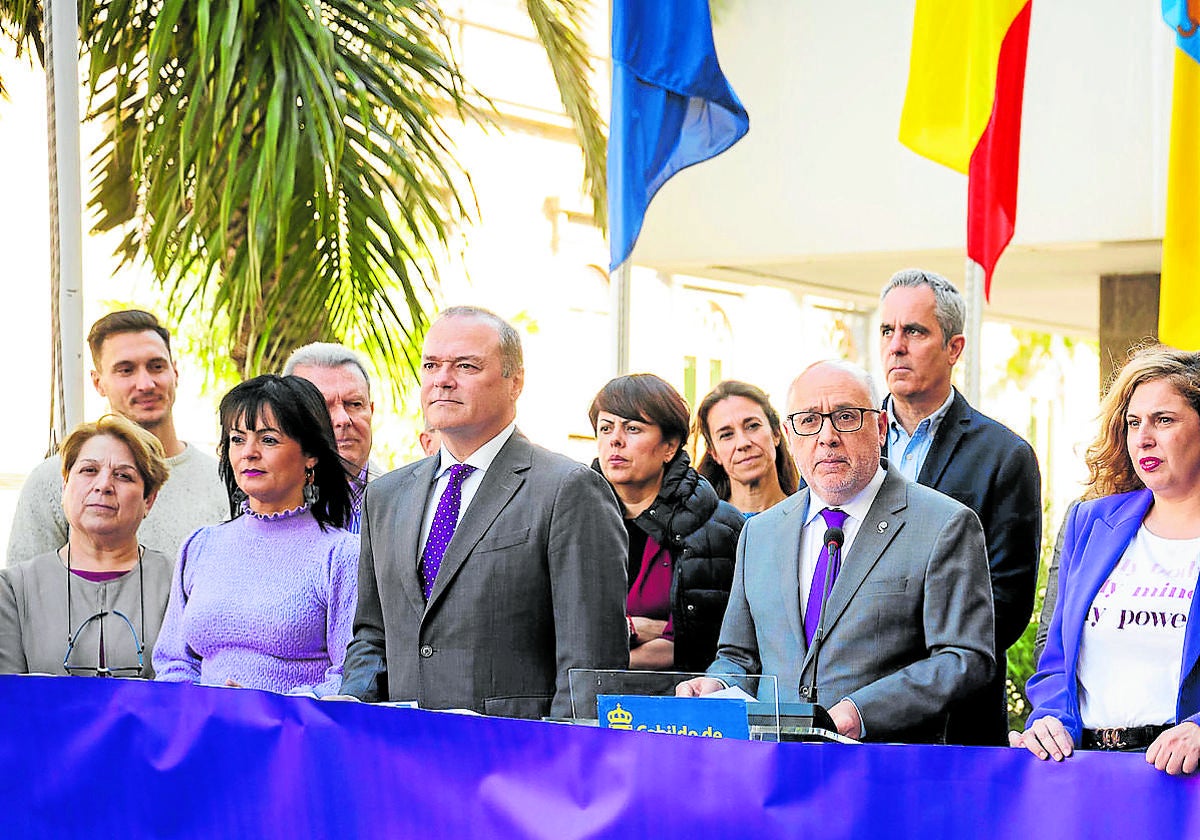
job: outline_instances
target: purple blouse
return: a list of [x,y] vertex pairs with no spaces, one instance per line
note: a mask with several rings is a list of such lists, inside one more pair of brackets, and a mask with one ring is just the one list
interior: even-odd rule
[[288,693],[313,693],[319,696],[338,693],[346,648],[351,636],[357,593],[358,536],[340,529],[322,530],[307,508],[264,517],[249,513],[222,524],[198,529],[183,545],[173,579],[169,602],[153,656],[157,680],[223,685],[229,680],[245,687]]

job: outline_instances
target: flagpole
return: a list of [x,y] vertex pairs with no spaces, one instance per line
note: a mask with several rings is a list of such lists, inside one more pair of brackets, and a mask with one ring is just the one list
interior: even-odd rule
[[982,266],[968,257],[966,261],[965,273],[967,320],[965,327],[966,380],[965,385],[967,402],[978,408],[980,404],[981,380],[981,342],[982,314],[984,299],[984,272]]
[[614,341],[613,348],[613,358],[614,376],[622,376],[628,374],[630,367],[630,290],[630,260],[626,259],[611,275],[610,294]]
[[57,428],[52,430],[52,438],[58,442],[83,419],[83,356],[82,243],[78,43],[78,22],[77,3],[65,0],[53,0],[47,4],[45,25],[48,74],[50,154],[54,174],[51,180],[52,273],[58,295],[51,305],[57,314],[58,380],[54,400],[57,404]]
[[660,0],[613,0],[610,6],[610,32],[612,67],[610,124],[607,166],[610,293],[614,336],[612,359],[616,375],[626,375],[630,365],[630,260],[650,202],[662,184],[679,171],[722,153],[749,131],[749,116],[719,67],[708,0]]

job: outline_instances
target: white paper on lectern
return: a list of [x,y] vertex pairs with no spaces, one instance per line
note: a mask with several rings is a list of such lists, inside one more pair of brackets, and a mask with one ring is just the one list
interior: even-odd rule
[[751,695],[739,686],[734,685],[708,694],[702,695],[702,699],[732,699],[741,700],[745,702],[756,702],[757,698]]

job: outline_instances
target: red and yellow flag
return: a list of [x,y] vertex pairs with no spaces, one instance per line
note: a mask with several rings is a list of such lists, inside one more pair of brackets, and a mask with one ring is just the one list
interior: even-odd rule
[[999,256],[1012,238],[1015,225],[1022,100],[1032,0],[917,0],[908,85],[900,127],[900,140],[913,151],[969,176],[967,240],[968,256],[985,269],[985,292],[990,296],[991,275]]

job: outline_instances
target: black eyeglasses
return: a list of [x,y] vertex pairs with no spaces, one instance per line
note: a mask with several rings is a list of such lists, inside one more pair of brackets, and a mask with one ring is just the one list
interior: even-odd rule
[[877,409],[852,407],[854,408],[842,408],[826,413],[811,411],[789,414],[786,419],[797,436],[813,436],[818,434],[823,427],[825,419],[828,418],[834,429],[841,433],[849,433],[861,430],[866,412],[882,413]]
[[[62,666],[69,675],[91,675],[101,677],[134,677],[142,675],[144,668],[145,609],[144,590],[144,568],[143,563],[144,547],[139,546],[138,558],[141,636],[137,632],[128,616],[118,610],[101,610],[86,619],[71,633],[72,591],[71,550],[68,542],[66,563],[67,569],[67,627],[68,633],[67,646]],[[120,619],[131,634],[137,658],[137,665],[109,667],[104,631],[105,627],[104,619],[108,616],[114,616]],[[95,665],[73,665],[69,664],[79,638],[92,622],[97,622],[97,648]]]

